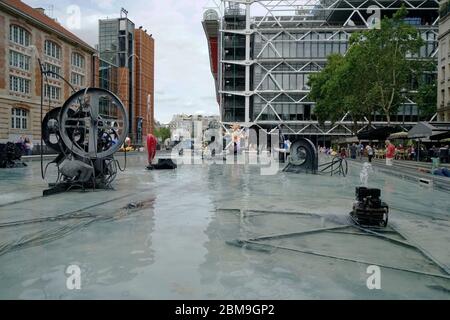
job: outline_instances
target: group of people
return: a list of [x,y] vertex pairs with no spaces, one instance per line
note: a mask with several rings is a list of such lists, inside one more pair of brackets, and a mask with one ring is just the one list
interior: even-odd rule
[[350,157],[351,159],[355,159],[359,158],[361,161],[365,155],[367,155],[369,163],[371,163],[377,149],[373,145],[369,144],[365,146],[361,143],[355,144],[357,143],[353,143],[348,149],[348,153],[345,148],[342,148],[340,153],[341,157]]
[[429,157],[426,159],[438,158],[443,154],[442,150],[448,150],[449,146],[438,148],[434,146],[428,150],[422,145],[418,151],[414,145],[406,147],[401,144],[395,146],[390,140],[385,140],[384,148],[368,143],[370,144],[365,145],[360,142],[358,144],[354,143],[346,148],[344,147],[340,148],[338,152],[331,148],[320,147],[319,150],[322,153],[333,156],[337,156],[338,155],[343,158],[359,159],[361,160],[365,157],[367,157],[370,163],[374,157],[381,152],[382,156],[386,159],[386,165],[392,166],[394,159],[399,158],[407,160],[417,160],[419,154],[423,157]]
[[334,148],[323,147],[319,146],[319,151],[320,153],[332,156],[338,156],[338,155],[342,158],[348,158],[355,159],[359,158],[361,161],[366,154],[370,163],[371,162],[375,154],[376,149],[369,144],[365,146],[361,143],[357,144],[355,143],[347,148],[340,148],[338,153]]
[[[369,144],[365,145],[360,142],[358,144],[354,143],[347,148],[344,147],[340,148],[339,152],[335,151],[333,148],[319,147],[319,151],[324,154],[332,156],[338,156],[338,155],[342,158],[360,159],[361,161],[366,155],[370,164],[378,150],[375,145]],[[385,143],[386,153],[386,164],[391,167],[397,151],[397,148],[387,139]],[[412,152],[415,152],[413,147]]]

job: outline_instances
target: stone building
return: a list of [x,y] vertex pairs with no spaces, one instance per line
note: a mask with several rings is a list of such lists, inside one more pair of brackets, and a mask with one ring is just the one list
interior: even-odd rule
[[40,144],[41,120],[40,104],[41,100],[41,77],[39,59],[45,69],[60,75],[69,82],[70,86],[57,76],[53,74],[44,79],[44,114],[51,108],[59,106],[76,90],[89,86],[95,86],[98,64],[94,49],[65,28],[55,20],[46,15],[42,8],[33,8],[18,0],[1,0],[0,5],[0,142],[17,141],[22,134],[28,136],[36,145]]

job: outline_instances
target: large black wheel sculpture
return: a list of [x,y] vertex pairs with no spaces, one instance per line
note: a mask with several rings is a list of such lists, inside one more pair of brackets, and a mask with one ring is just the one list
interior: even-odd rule
[[305,138],[301,138],[292,143],[290,151],[289,163],[284,170],[285,172],[302,173],[311,173],[316,174],[318,171],[318,155],[317,150],[314,144],[310,140]]
[[79,91],[74,94],[64,103],[63,107],[51,110],[44,119],[42,125],[42,137],[47,146],[60,154],[53,162],[58,168],[58,181],[51,185],[52,189],[43,192],[45,196],[74,188],[108,188],[116,177],[119,166],[113,156],[123,144],[128,134],[128,120],[125,108],[119,98],[107,90],[95,88],[88,88]]
[[125,109],[119,98],[107,90],[95,88],[89,88],[77,92],[68,99],[63,106],[60,113],[60,132],[62,140],[69,150],[81,157],[88,159],[102,159],[112,155],[119,150],[125,141],[128,133],[128,121]]

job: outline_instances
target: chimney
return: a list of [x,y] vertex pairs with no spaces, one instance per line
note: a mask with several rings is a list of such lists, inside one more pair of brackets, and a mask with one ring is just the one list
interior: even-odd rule
[[41,7],[37,8],[35,8],[35,10],[44,15],[45,15],[45,9]]

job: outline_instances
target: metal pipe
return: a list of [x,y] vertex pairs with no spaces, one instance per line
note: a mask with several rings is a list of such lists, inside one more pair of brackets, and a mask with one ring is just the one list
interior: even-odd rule
[[281,246],[272,245],[249,240],[245,241],[241,240],[241,243],[247,244],[257,245],[262,247],[265,246],[273,248],[278,249],[313,255],[321,257],[330,258],[343,261],[352,262],[368,265],[376,265],[380,267],[400,271],[417,274],[446,279],[450,281],[450,276],[426,272],[417,270],[398,267],[381,264],[379,263],[369,262],[361,260],[342,257],[322,253],[311,250],[303,250],[297,249]]
[[304,231],[303,232],[299,232],[283,234],[278,234],[260,237],[248,239],[248,241],[256,241],[267,240],[280,239],[295,236],[300,236],[314,233],[318,233],[331,230],[336,230],[343,229],[351,227],[350,225],[342,225],[340,226],[334,227],[322,228]]

